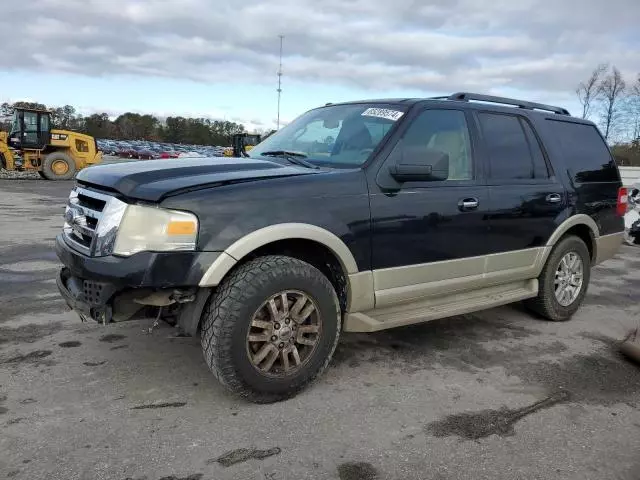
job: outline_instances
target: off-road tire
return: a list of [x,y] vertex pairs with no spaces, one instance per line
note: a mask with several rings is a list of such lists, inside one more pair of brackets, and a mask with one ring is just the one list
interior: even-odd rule
[[[42,166],[42,173],[47,180],[68,180],[73,179],[76,172],[76,166],[74,161],[66,154],[62,152],[54,152],[47,155]],[[68,167],[67,171],[63,174],[56,174],[52,167],[55,161],[64,161],[67,163]]]
[[43,172],[39,170],[38,173],[41,178],[46,179],[47,179],[47,178],[44,173],[45,172]]
[[[233,272],[219,285],[206,306],[202,318],[201,343],[206,362],[216,378],[232,392],[252,402],[259,403],[270,403],[292,398],[318,377],[328,365],[337,345],[341,328],[341,314],[338,297],[330,281],[314,266],[295,258],[278,255],[272,255],[257,258],[246,263]],[[253,315],[269,297],[287,289],[295,289],[303,292],[313,299],[322,318],[322,326],[317,345],[306,363],[296,372],[285,377],[269,377],[261,373],[252,365],[246,348],[247,334]]]
[[[561,239],[552,250],[538,279],[539,283],[539,292],[537,297],[526,300],[524,304],[530,309],[548,320],[555,321],[565,321],[570,319],[580,307],[588,289],[591,267],[591,258],[587,247],[583,240],[573,235],[569,235]],[[583,266],[583,284],[577,298],[568,306],[561,305],[556,298],[555,291],[555,273],[561,260],[568,252],[574,252],[580,256]]]

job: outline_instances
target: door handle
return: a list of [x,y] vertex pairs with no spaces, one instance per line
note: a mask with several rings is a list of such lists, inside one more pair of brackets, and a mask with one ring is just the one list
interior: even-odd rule
[[461,211],[465,211],[474,210],[479,206],[479,201],[475,198],[464,198],[466,199],[462,199],[458,202],[458,206]]
[[561,202],[562,199],[560,195],[561,194],[553,193],[546,196],[546,201],[549,203],[557,203]]

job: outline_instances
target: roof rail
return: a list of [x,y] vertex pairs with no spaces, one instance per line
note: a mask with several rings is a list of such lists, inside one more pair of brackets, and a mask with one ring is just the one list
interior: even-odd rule
[[569,111],[564,108],[538,103],[525,101],[503,97],[471,93],[467,92],[458,92],[447,97],[448,100],[467,101],[471,100],[517,106],[517,107],[530,110],[540,110],[552,112],[557,114],[570,116]]

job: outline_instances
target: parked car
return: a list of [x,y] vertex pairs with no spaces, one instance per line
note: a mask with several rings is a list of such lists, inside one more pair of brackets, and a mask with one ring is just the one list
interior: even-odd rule
[[[567,321],[578,310],[587,292],[592,267],[615,255],[623,240],[627,194],[610,151],[596,126],[558,107],[505,98],[463,93],[444,98],[365,101],[331,104],[308,111],[252,149],[248,158],[190,158],[112,165],[81,171],[69,198],[63,231],[56,239],[56,252],[64,266],[56,279],[62,296],[82,317],[106,324],[132,319],[138,309],[148,306],[189,334],[200,336],[205,360],[216,378],[233,392],[258,403],[289,398],[309,385],[328,366],[342,331],[372,332],[471,312],[520,301],[549,321]],[[318,149],[322,142],[333,145],[330,149]]]
[[225,147],[217,146],[187,145],[163,143],[138,140],[128,140],[130,141],[119,140],[97,139],[98,147],[104,154],[116,155],[124,158],[137,159],[171,158],[203,156],[204,157],[216,157],[223,156]]
[[147,148],[148,149],[142,149],[137,152],[138,153],[137,158],[141,159],[150,160],[155,158],[159,158],[159,155]]
[[628,199],[630,208],[626,213],[624,218],[625,224],[625,235],[627,243],[632,244],[640,245],[640,182],[637,182],[629,188]]

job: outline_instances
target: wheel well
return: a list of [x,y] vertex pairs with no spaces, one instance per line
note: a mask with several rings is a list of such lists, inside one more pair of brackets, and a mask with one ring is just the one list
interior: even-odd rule
[[255,258],[267,255],[284,255],[293,257],[306,262],[312,265],[322,272],[330,281],[334,287],[338,296],[342,312],[345,312],[347,307],[348,283],[344,270],[340,262],[334,253],[327,247],[322,244],[312,240],[302,239],[287,239],[273,242],[265,245],[255,250],[248,255],[242,258],[234,268]]
[[568,236],[573,235],[578,237],[584,241],[589,251],[590,257],[593,263],[596,257],[595,246],[595,238],[591,229],[591,228],[584,224],[580,224],[574,226],[567,230],[564,236]]

